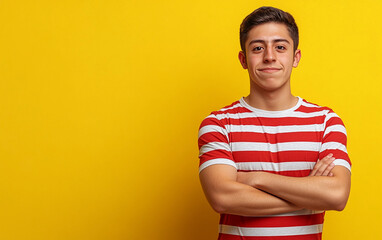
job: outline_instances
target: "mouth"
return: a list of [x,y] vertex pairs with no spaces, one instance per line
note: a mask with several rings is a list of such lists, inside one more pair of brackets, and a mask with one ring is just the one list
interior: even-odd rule
[[266,68],[261,68],[257,70],[264,73],[273,73],[281,70],[280,68],[268,67]]

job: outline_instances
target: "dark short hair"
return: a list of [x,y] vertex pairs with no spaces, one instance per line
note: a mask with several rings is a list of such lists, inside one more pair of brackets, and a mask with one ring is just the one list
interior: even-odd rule
[[292,15],[279,9],[272,7],[260,7],[254,11],[245,18],[240,26],[240,43],[242,51],[246,54],[245,47],[245,43],[248,37],[249,31],[254,27],[258,25],[270,22],[273,22],[285,24],[288,30],[289,34],[293,41],[294,50],[296,50],[298,46],[299,41],[299,37],[298,28]]

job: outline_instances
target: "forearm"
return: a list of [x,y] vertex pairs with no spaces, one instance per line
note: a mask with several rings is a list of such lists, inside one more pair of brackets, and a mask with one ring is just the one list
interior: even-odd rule
[[250,187],[246,185],[235,182],[228,183],[226,184],[230,185],[219,197],[218,203],[216,204],[218,212],[222,213],[226,213],[244,216],[258,216],[278,214],[295,211],[301,209],[301,208],[284,200],[265,192],[255,188]]
[[[200,179],[206,196],[210,204],[216,212],[245,216],[261,216],[285,213],[303,209],[291,203],[263,191],[242,183],[236,182],[236,170],[232,171],[226,171],[227,167],[225,166],[211,166],[201,172]],[[221,176],[224,176],[228,178],[222,178]]]
[[291,177],[263,172],[254,172],[253,181],[252,186],[284,199],[298,206],[305,208],[317,210],[342,210],[345,206],[349,195],[350,187],[350,181],[345,181],[344,178],[350,178],[350,173],[346,173],[345,171],[337,171],[333,170],[334,175],[333,177],[325,176]]

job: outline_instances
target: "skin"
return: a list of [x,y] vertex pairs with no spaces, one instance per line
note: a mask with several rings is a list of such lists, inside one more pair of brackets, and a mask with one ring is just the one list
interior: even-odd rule
[[293,50],[293,41],[289,34],[285,25],[277,23],[267,23],[254,27],[248,34],[248,38],[246,42],[246,53],[239,51],[239,59],[243,68],[248,70],[250,81],[250,94],[245,99],[247,103],[256,108],[273,111],[283,110],[294,106],[297,102],[297,98],[291,94],[290,78],[293,67],[297,67],[301,57],[301,50]]
[[[253,172],[249,173],[237,172],[236,168],[228,165],[217,164],[205,168],[200,174],[200,179],[205,194],[210,204],[216,212],[245,216],[261,216],[285,213],[300,210],[307,207],[297,205],[281,198],[275,194],[271,194],[254,187],[256,178],[254,174],[258,174],[262,172]],[[327,177],[333,168],[332,161],[333,163],[334,158],[328,155],[317,163],[309,176],[316,177]],[[323,211],[328,209],[322,208]]]
[[[333,166],[334,155],[330,154],[318,161],[308,177],[288,177],[259,171],[243,173],[238,171],[232,166],[220,164],[209,166],[200,173],[200,180],[207,199],[216,212],[246,216],[258,216],[284,213],[299,210],[304,208],[318,210],[336,210],[340,211],[345,207],[350,191],[350,171],[343,166]],[[270,22],[259,25],[250,30],[246,44],[246,52],[239,52],[239,59],[241,64],[248,72],[250,79],[250,94],[244,99],[248,104],[256,108],[272,111],[284,110],[293,107],[297,102],[297,98],[291,94],[290,79],[292,68],[297,67],[301,57],[301,50],[293,50],[293,42],[284,24]]]

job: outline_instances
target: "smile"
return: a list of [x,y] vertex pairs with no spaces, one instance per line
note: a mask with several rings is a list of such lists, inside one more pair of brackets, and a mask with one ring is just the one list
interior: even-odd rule
[[282,69],[279,68],[260,68],[262,69],[257,69],[260,71],[266,73],[273,73],[278,71]]

